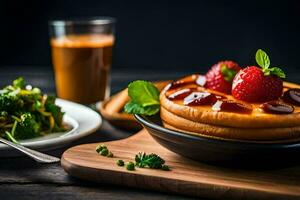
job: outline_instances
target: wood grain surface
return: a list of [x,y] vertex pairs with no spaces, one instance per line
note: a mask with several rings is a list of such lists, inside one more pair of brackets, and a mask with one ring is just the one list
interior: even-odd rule
[[[173,193],[195,196],[199,197],[229,199],[283,199],[300,199],[300,166],[268,170],[248,170],[224,168],[199,163],[180,156],[164,148],[155,142],[145,130],[143,130],[133,136],[122,140],[105,143],[115,156],[114,158],[109,158],[98,155],[95,150],[98,143],[79,145],[65,151],[62,157],[62,166],[69,175],[83,179],[98,182],[129,186],[131,187],[144,188]],[[128,171],[123,167],[116,166],[116,160],[121,159],[128,161],[133,160],[135,154],[141,151],[148,153],[157,153],[165,159],[167,165],[171,166],[171,171],[156,170],[143,168],[138,168],[134,171]]]

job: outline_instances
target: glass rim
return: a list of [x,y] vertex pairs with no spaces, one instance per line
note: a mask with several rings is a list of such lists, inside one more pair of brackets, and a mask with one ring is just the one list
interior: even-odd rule
[[51,26],[64,26],[81,25],[107,25],[116,23],[116,19],[112,17],[98,16],[100,17],[79,18],[69,19],[65,19],[51,20],[47,23]]

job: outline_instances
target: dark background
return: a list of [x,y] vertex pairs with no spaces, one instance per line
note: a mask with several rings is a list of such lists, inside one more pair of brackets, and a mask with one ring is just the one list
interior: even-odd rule
[[211,1],[140,1],[128,0],[124,1],[108,0],[83,0],[21,1],[10,0],[12,1],[1,1],[0,6],[1,28],[0,35],[1,41],[0,56],[0,66],[15,65],[25,65],[51,67],[50,49],[48,42],[48,28],[47,21],[51,19],[62,19],[68,17],[108,16],[116,17],[118,21],[116,34],[117,40],[113,60],[114,70],[120,69],[124,70],[131,69],[142,70],[147,68],[198,71],[203,72],[214,63],[220,60],[229,59],[235,60],[243,66],[253,64],[255,51],[259,48],[266,50],[271,57],[271,64],[281,67],[287,72],[297,70],[300,41],[300,1],[292,1]]

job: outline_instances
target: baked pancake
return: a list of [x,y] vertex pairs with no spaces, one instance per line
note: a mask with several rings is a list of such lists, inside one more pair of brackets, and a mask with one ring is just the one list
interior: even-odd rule
[[[160,115],[164,125],[168,128],[178,130],[192,134],[197,134],[227,139],[261,141],[292,140],[290,139],[300,138],[300,104],[291,104],[285,101],[282,97],[275,101],[268,102],[252,103],[241,101],[236,99],[231,95],[226,94],[205,88],[201,80],[203,76],[198,74],[194,74],[174,82],[165,87],[160,94],[160,105],[161,103]],[[277,113],[267,112],[263,107],[266,103],[269,107],[274,102],[288,111],[288,113]],[[283,82],[283,95],[287,91],[300,89],[300,85],[287,82]],[[222,104],[228,104],[227,107],[222,107]]]
[[[266,113],[260,107],[261,104],[256,103],[252,103],[237,101],[230,95],[206,89],[200,85],[195,82],[186,82],[186,83],[170,89],[170,85],[168,86],[161,92],[160,97],[161,108],[163,108],[168,111],[180,117],[187,119],[191,121],[213,125],[222,126],[242,128],[258,128],[291,127],[300,126],[300,106],[294,106],[294,112],[290,114],[284,114],[282,115]],[[177,92],[186,89],[193,89],[193,91],[206,92],[215,94],[232,101],[240,102],[241,104],[248,105],[252,108],[252,112],[248,114],[241,113],[237,112],[229,112],[217,111],[213,110],[211,105],[190,106],[184,105],[184,99],[177,99],[171,100],[167,97]],[[300,88],[300,85],[294,84],[295,83],[284,82],[284,90],[291,88]],[[197,77],[202,75],[191,75]],[[164,119],[162,120],[169,121]]]
[[160,113],[164,126],[171,129],[178,130],[182,132],[186,132],[191,133],[197,135],[203,135],[221,138],[240,140],[262,141],[283,140],[289,140],[299,138],[300,134],[300,126],[293,127],[275,128],[263,128],[259,129],[255,128],[239,128],[220,126],[201,123],[189,120],[178,116],[168,111],[162,107]]

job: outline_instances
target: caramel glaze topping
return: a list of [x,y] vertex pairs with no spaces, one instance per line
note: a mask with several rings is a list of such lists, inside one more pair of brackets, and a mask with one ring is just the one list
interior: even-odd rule
[[219,100],[213,105],[212,109],[215,111],[233,112],[237,113],[246,114],[251,114],[253,109],[251,105],[249,104],[238,102],[237,102],[233,100]]
[[[196,74],[194,74],[173,82],[167,87],[166,91],[166,95],[169,100],[183,100],[183,105],[192,106],[211,105],[213,111],[233,112],[243,114],[251,114],[253,110],[252,105],[245,102],[228,99],[224,94],[224,96],[217,92],[209,90],[204,89],[206,81],[205,76]],[[300,106],[300,89],[290,88],[285,87],[285,91],[286,90],[280,100],[265,102],[258,107],[264,112],[274,114],[289,114],[294,112],[294,108],[293,105]],[[187,86],[187,89],[182,87]]]
[[206,80],[205,76],[196,74],[195,74],[188,76],[173,82],[170,84],[168,89],[175,89],[183,86],[186,85],[195,83],[196,84],[203,87],[205,85],[206,81]]
[[167,95],[167,98],[171,100],[181,100],[183,99],[192,93],[195,89],[191,88],[187,88],[185,89],[179,90],[175,92],[170,94],[171,95]]
[[183,104],[186,105],[196,106],[201,105],[213,105],[217,100],[217,99],[216,95],[208,92],[192,92],[190,95],[185,98],[184,99]]

